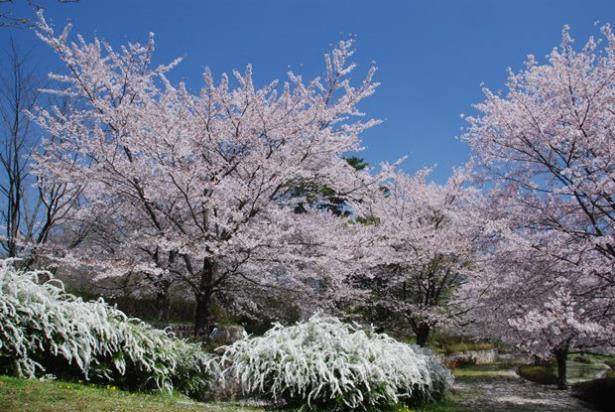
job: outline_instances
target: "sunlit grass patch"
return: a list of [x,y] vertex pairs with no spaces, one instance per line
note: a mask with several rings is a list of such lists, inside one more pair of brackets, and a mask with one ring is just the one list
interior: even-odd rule
[[77,411],[100,412],[104,411],[125,412],[139,411],[160,412],[253,412],[265,411],[263,409],[247,407],[229,403],[203,403],[194,401],[180,394],[156,394],[134,393],[120,390],[113,385],[100,386],[59,381],[48,381],[0,376],[0,411],[5,412],[68,412]]

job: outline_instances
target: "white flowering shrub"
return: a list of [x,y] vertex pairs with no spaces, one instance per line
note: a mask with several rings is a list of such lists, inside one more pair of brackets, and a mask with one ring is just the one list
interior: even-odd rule
[[338,318],[315,315],[306,322],[287,327],[277,324],[262,337],[246,337],[225,348],[221,361],[227,378],[238,380],[245,394],[266,396],[276,401],[283,400],[292,404],[303,404],[310,408],[322,408],[333,411],[350,410],[381,410],[404,403],[411,405],[439,398],[452,383],[452,375],[432,355],[430,351],[398,342],[385,334],[380,334],[342,323]]
[[[180,340],[163,330],[155,329],[140,320],[128,318],[124,313],[100,300],[87,302],[66,292],[62,284],[47,272],[37,271],[17,271],[10,260],[0,261],[0,372],[32,377],[50,373],[64,377],[77,377],[96,382],[108,382],[129,389],[177,390],[191,396],[202,395],[216,374],[216,362],[196,344]],[[44,278],[51,279],[44,282],[38,281]]]

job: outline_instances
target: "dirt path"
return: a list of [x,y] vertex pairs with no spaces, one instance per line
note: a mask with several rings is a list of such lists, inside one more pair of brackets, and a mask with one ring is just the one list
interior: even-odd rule
[[470,411],[484,412],[591,412],[592,410],[570,395],[569,391],[558,390],[553,387],[538,385],[520,379],[511,377],[510,379],[461,381],[455,383],[454,390],[460,399],[460,404]]

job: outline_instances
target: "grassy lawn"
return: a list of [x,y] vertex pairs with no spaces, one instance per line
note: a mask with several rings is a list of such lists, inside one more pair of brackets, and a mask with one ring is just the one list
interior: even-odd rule
[[[262,408],[247,407],[229,403],[206,403],[196,402],[182,396],[170,395],[132,393],[115,389],[111,387],[105,387],[57,381],[42,381],[3,376],[0,376],[0,411],[5,412],[128,412],[136,411],[165,412],[265,412]],[[447,399],[421,408],[411,410],[403,409],[399,412],[468,412],[457,404],[455,394],[450,394]],[[267,412],[276,412],[268,409]]]
[[184,397],[168,395],[131,393],[119,390],[91,385],[87,385],[57,381],[42,381],[0,376],[0,412],[79,412],[83,411],[94,412],[129,412],[136,411],[159,412],[253,412],[263,411],[263,409],[243,407],[231,404],[213,403],[199,403]]
[[595,378],[599,374],[607,376],[615,377],[614,373],[615,369],[615,356],[586,353],[574,353],[569,356],[569,360],[567,363],[569,379],[572,383]]

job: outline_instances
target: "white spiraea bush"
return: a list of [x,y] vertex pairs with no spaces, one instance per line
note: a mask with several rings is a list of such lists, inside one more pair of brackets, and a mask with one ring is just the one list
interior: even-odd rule
[[222,365],[227,367],[225,375],[240,382],[244,393],[251,395],[262,395],[294,403],[301,402],[310,407],[326,407],[330,410],[362,410],[393,405],[404,402],[409,404],[435,399],[442,395],[452,382],[452,375],[427,350],[401,343],[386,335],[364,330],[359,327],[345,324],[336,318],[316,315],[306,322],[287,327],[277,324],[262,337],[247,337],[226,348],[221,359]]
[[[105,303],[102,299],[87,302],[66,292],[61,282],[52,278],[51,273],[40,271],[19,271],[15,269],[11,260],[0,261],[0,369],[23,376],[32,377],[47,373],[75,374],[89,380],[109,382],[132,388],[146,388],[164,390],[178,390],[189,395],[195,395],[204,391],[216,373],[216,363],[197,345],[180,340],[163,330],[155,329],[139,320],[129,318],[121,311]],[[44,282],[40,279],[51,279]]]

